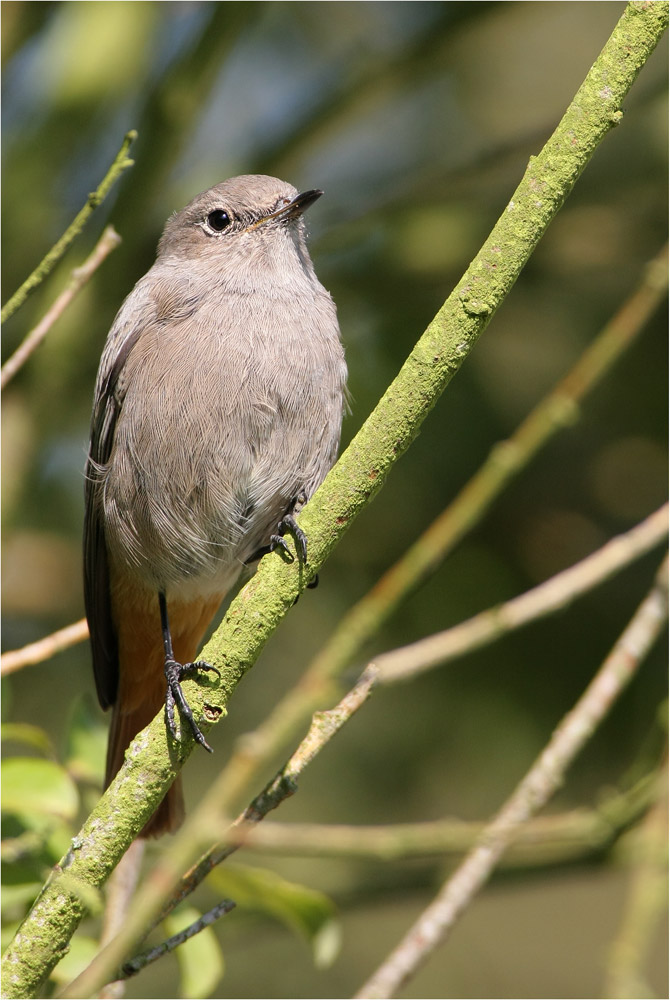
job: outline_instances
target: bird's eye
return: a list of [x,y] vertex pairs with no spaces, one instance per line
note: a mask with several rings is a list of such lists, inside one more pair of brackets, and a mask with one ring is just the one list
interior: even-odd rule
[[221,209],[218,209],[211,212],[207,217],[207,222],[211,229],[217,232],[221,232],[230,225],[231,220],[227,212]]

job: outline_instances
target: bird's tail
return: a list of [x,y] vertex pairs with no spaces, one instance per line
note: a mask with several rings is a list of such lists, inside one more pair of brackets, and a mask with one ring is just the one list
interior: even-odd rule
[[[127,698],[119,697],[113,707],[108,746],[105,782],[106,789],[123,765],[126,752],[135,737],[155,716],[164,704],[166,686],[164,681],[157,690],[151,692],[151,698],[145,686],[143,693],[144,700],[137,706],[131,707]],[[144,827],[140,835],[142,838],[156,837],[168,832],[175,832],[182,823],[184,816],[184,802],[181,777],[177,777],[153,815]],[[163,672],[162,656],[160,662],[157,666],[160,678]]]
[[[119,688],[113,710],[108,745],[105,788],[109,785],[122,766],[129,746],[137,734],[148,725],[165,704],[166,686],[164,671],[164,653],[158,616],[148,615],[136,607],[120,607],[116,604],[116,614],[119,655]],[[218,598],[208,600],[178,604],[170,603],[168,608],[175,659],[182,664],[193,662],[205,632],[220,603]],[[184,803],[181,780],[179,776],[169,789],[156,811],[140,833],[141,838],[154,837],[177,830],[184,818]]]

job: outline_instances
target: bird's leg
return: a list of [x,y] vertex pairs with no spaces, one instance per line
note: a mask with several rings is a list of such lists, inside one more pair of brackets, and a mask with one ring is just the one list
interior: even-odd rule
[[165,654],[164,672],[167,681],[166,702],[166,714],[169,728],[173,738],[177,738],[174,713],[176,702],[181,713],[188,722],[195,740],[209,752],[213,752],[196,722],[191,709],[182,690],[181,681],[200,670],[216,672],[220,677],[220,671],[205,661],[197,661],[183,665],[175,661],[168,617],[166,597],[164,592],[158,592],[163,642]]

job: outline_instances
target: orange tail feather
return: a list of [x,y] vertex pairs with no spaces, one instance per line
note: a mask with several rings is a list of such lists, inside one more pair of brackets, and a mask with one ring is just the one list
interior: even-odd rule
[[[135,602],[130,606],[117,599],[115,608],[119,645],[119,690],[113,709],[108,745],[105,786],[109,785],[123,764],[126,750],[134,738],[156,715],[165,703],[166,683],[164,673],[164,656],[157,602],[155,614],[148,614]],[[168,606],[175,657],[180,664],[194,661],[204,633],[221,602],[207,601]],[[140,834],[142,838],[159,836],[177,830],[184,818],[184,803],[181,778],[178,777]]]

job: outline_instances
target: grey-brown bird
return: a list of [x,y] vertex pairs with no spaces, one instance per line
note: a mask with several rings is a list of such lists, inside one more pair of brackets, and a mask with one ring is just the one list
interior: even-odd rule
[[[314,189],[300,194],[293,186],[266,175],[235,176],[199,195],[166,223],[154,265],[126,298],[109,332],[97,376],[86,475],[84,549],[85,599],[97,689],[102,708],[113,706],[106,771],[106,786],[121,767],[128,744],[164,705],[173,734],[175,706],[200,743],[209,749],[179,686],[195,657],[209,623],[246,564],[293,531],[299,551],[306,543],[293,518],[296,508],[317,489],[336,457],[343,414],[346,370],[334,303],[317,278],[306,246],[303,213],[323,192]],[[176,829],[183,816],[183,796],[178,778],[143,831],[144,837]]]

